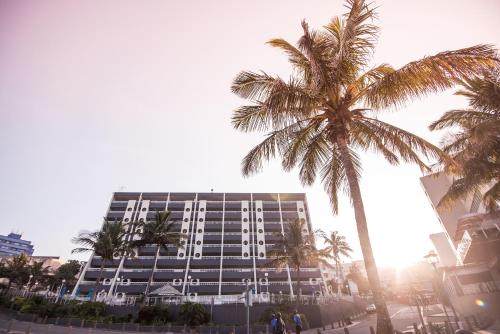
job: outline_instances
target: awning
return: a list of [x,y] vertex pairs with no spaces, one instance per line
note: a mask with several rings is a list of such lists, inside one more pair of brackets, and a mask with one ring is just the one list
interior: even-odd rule
[[149,295],[166,296],[179,296],[183,294],[180,292],[175,288],[169,284],[167,283],[161,287],[151,292]]

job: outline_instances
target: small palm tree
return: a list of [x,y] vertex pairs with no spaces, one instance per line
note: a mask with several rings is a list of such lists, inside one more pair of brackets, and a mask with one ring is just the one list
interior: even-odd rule
[[301,286],[301,268],[306,264],[313,264],[319,262],[324,262],[325,254],[316,248],[315,243],[314,234],[304,234],[305,222],[301,220],[298,219],[290,221],[284,235],[280,234],[281,238],[276,241],[273,248],[266,254],[272,259],[266,263],[266,267],[277,268],[290,267],[294,269],[296,273],[296,290],[298,295],[296,299],[297,310],[300,302]]
[[463,88],[454,94],[467,97],[470,108],[448,111],[439,119],[430,125],[430,130],[437,130],[455,128],[459,131],[445,137],[443,141],[443,150],[450,155],[458,165],[445,164],[445,171],[453,174],[455,178],[451,186],[439,203],[437,207],[446,207],[458,199],[482,194],[482,201],[490,211],[497,209],[500,198],[500,79],[494,75],[485,73],[484,75],[469,79],[464,79],[461,84]]
[[232,83],[232,92],[250,101],[250,105],[243,106],[234,111],[232,119],[234,128],[246,132],[267,132],[266,138],[249,152],[243,160],[242,171],[245,176],[261,170],[264,162],[277,156],[281,157],[283,167],[287,172],[298,166],[300,179],[304,185],[312,185],[319,174],[330,199],[333,212],[338,212],[338,192],[342,189],[349,195],[354,211],[359,240],[377,310],[377,334],[393,334],[393,328],[380,285],[377,268],[373,254],[359,181],[361,174],[359,151],[375,151],[395,166],[401,161],[415,163],[423,170],[428,170],[425,158],[448,158],[439,148],[411,133],[381,120],[379,111],[392,107],[400,107],[410,100],[452,87],[458,79],[463,79],[495,66],[498,62],[495,49],[487,45],[479,45],[463,49],[442,52],[410,63],[396,70],[386,63],[372,67],[372,57],[378,34],[378,27],[372,22],[376,15],[373,7],[362,0],[346,0],[346,6],[348,10],[343,16],[333,18],[321,31],[311,30],[306,22],[302,21],[303,35],[295,46],[282,39],[273,39],[268,43],[285,51],[294,70],[288,81],[262,72],[242,71]]
[[139,247],[151,244],[156,246],[153,269],[152,268],[145,291],[145,297],[148,296],[154,273],[154,269],[156,268],[159,254],[161,248],[168,249],[167,246],[181,247],[181,233],[174,230],[175,223],[173,221],[169,221],[170,216],[170,212],[166,211],[162,212],[157,212],[154,220],[150,222],[139,222],[137,226],[140,230],[138,234],[138,239],[131,242],[131,247]]
[[93,292],[91,296],[91,301],[95,300],[97,290],[101,281],[106,261],[113,261],[114,257],[125,255],[132,255],[133,252],[126,238],[127,233],[121,221],[111,221],[105,218],[101,230],[92,232],[84,231],[79,233],[78,236],[72,239],[73,243],[83,246],[72,250],[72,253],[92,252],[96,255],[101,257],[101,264],[99,274],[94,286]]
[[[332,231],[329,237],[326,233],[322,232],[321,231],[321,235],[326,246],[323,250],[324,254],[326,254],[330,257],[332,257],[335,263],[336,275],[337,278],[344,279],[341,263],[341,256],[350,257],[350,253],[353,251],[347,242],[345,237],[340,235],[338,231]],[[338,293],[340,296],[340,284],[337,284]]]

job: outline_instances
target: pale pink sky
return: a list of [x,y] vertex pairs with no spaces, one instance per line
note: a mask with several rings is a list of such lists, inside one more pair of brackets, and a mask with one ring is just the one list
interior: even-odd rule
[[[287,76],[290,71],[285,56],[264,44],[272,37],[283,37],[294,43],[301,35],[300,20],[306,18],[312,27],[320,27],[333,16],[344,12],[341,1],[263,1],[30,1],[0,0],[0,210],[2,214],[1,233],[17,230],[34,243],[37,255],[61,255],[69,258],[71,239],[80,229],[98,229],[112,193],[123,186],[130,191],[202,191],[307,192],[314,227],[340,230],[356,248],[355,259],[360,257],[352,211],[347,200],[343,200],[340,216],[333,217],[321,185],[303,189],[294,173],[282,173],[277,163],[272,163],[262,174],[246,179],[240,176],[240,159],[261,138],[256,135],[243,135],[231,129],[230,112],[243,102],[230,93],[231,80],[241,69],[262,70]],[[500,2],[496,0],[396,1],[377,1],[381,31],[375,62],[387,62],[396,66],[439,51],[465,47],[480,43],[500,44]],[[372,239],[377,259],[381,265],[419,260],[431,247],[427,234],[441,230],[419,183],[420,170],[411,166],[391,167],[378,158],[365,154],[362,187]],[[411,104],[398,113],[388,113],[382,117],[438,143],[439,135],[427,133],[426,126],[445,110],[466,105],[461,98],[451,96],[450,91]]]

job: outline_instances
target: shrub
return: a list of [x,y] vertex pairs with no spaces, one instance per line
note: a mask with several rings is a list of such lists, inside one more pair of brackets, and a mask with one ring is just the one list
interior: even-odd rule
[[162,307],[158,305],[153,306],[144,306],[139,310],[137,322],[143,324],[162,323],[166,323],[169,319],[168,309],[166,307]]
[[182,304],[179,315],[180,319],[190,326],[194,326],[203,324],[208,323],[209,319],[209,315],[203,306],[203,305],[195,303],[188,302],[183,304]]

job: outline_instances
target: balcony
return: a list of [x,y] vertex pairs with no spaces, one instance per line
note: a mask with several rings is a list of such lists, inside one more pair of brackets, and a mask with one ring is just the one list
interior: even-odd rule
[[155,271],[154,276],[153,276],[155,281],[171,282],[174,279],[179,279],[184,280],[185,272],[184,270],[180,270],[178,271]]

